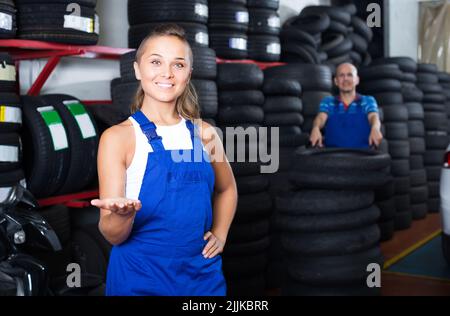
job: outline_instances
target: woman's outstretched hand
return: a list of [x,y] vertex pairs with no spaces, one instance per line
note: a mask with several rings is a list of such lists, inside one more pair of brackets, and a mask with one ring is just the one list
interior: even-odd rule
[[216,237],[212,232],[208,231],[204,236],[204,240],[208,240],[208,242],[204,248],[203,252],[202,253],[205,258],[212,258],[221,253],[222,253],[225,245],[225,242]]
[[91,204],[95,206],[100,208],[109,210],[114,213],[118,215],[125,216],[130,216],[141,209],[142,205],[139,200],[135,200],[124,198],[108,198],[104,199],[95,199],[91,201]]

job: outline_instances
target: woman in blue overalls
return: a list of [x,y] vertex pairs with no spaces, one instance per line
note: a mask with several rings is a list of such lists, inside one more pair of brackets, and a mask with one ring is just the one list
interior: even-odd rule
[[[137,79],[142,82],[132,109],[132,118],[105,131],[100,140],[98,159],[100,197],[91,203],[101,208],[99,228],[105,238],[113,244],[107,274],[106,295],[201,295],[226,295],[226,287],[222,269],[221,256],[237,204],[237,189],[230,166],[223,152],[223,147],[214,129],[205,123],[194,125],[193,120],[199,117],[199,111],[189,83],[192,69],[192,52],[184,36],[184,31],[174,24],[166,24],[155,29],[141,44],[136,54],[135,70]],[[178,126],[181,116],[181,130],[189,141],[189,149],[177,150],[165,148],[166,141],[160,135],[157,126]],[[133,161],[133,155],[138,155],[149,143],[151,148],[141,160]],[[135,135],[133,124],[140,129],[136,134],[145,135],[143,144]],[[182,138],[182,134],[172,135],[163,135],[174,142]],[[215,147],[214,160],[205,147]],[[131,198],[136,187],[140,187],[136,198]],[[212,141],[212,146],[202,146],[207,141]],[[130,171],[131,161],[136,173]],[[142,162],[142,168],[135,168]]]
[[[320,104],[319,113],[315,118],[311,132],[310,139],[312,146],[338,147],[353,148],[368,148],[371,146],[378,147],[383,137],[380,131],[381,124],[379,119],[377,103],[373,97],[360,95],[356,93],[356,87],[359,83],[359,79],[356,68],[351,64],[345,63],[338,66],[336,70],[335,84],[339,89],[339,96],[335,97],[331,96],[324,98]],[[321,132],[322,127],[325,127],[325,134],[324,141]]]

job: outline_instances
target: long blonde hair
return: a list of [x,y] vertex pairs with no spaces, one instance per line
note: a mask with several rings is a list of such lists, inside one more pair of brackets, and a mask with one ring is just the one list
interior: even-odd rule
[[[189,57],[191,61],[191,66],[193,63],[193,57],[192,50],[186,38],[184,29],[176,24],[170,23],[159,25],[152,30],[151,33],[144,38],[136,52],[136,57],[135,61],[139,63],[144,51],[147,41],[155,37],[166,36],[175,36],[189,46]],[[183,93],[177,98],[176,105],[176,109],[178,113],[186,119],[191,120],[200,118],[200,111],[198,101],[198,97],[194,87],[190,80],[189,81]],[[131,112],[132,114],[141,109],[144,99],[145,93],[140,83],[131,106]]]

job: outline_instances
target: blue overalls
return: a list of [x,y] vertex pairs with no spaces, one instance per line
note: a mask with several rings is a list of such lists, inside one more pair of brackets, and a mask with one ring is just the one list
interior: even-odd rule
[[[214,188],[214,172],[207,153],[203,153],[201,140],[198,136],[196,126],[189,120],[185,121],[190,132],[193,148],[189,150],[165,150],[160,136],[157,135],[156,126],[139,110],[131,116],[139,123],[154,151],[148,154],[148,160],[139,196],[143,208],[136,213],[131,234],[125,242],[112,248],[107,274],[106,295],[222,296],[226,294],[226,285],[222,270],[222,260],[220,255],[207,259],[203,257],[202,251],[207,242],[203,238],[204,234],[212,228],[212,195]],[[190,158],[178,163],[179,158],[173,159],[177,153]]]
[[355,100],[356,105],[351,114],[348,110],[340,111],[339,104],[339,100],[335,97],[335,106],[330,107],[327,121],[325,127],[325,139],[324,143],[325,147],[363,148],[369,148],[369,137],[371,128],[366,114],[361,103]]

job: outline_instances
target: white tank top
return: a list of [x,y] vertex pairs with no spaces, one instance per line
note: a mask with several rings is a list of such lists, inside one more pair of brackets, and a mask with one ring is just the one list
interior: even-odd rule
[[[141,129],[138,122],[134,118],[130,117],[129,118],[133,125],[135,134],[135,152],[131,163],[126,172],[126,186],[125,190],[127,199],[138,199],[147,163],[148,153],[154,151],[149,143],[147,138]],[[158,135],[162,137],[162,142],[165,150],[188,149],[192,149],[192,143],[189,129],[186,125],[186,120],[180,114],[181,121],[174,125],[164,126],[155,124],[157,128],[156,130]]]

